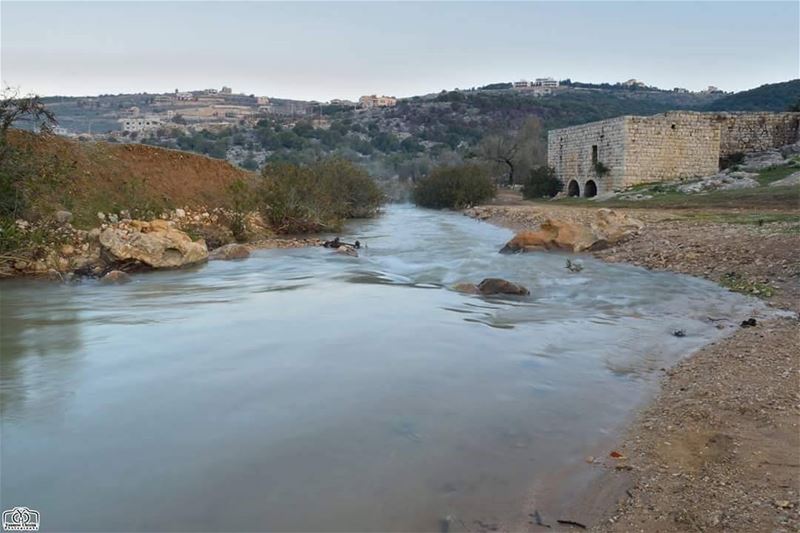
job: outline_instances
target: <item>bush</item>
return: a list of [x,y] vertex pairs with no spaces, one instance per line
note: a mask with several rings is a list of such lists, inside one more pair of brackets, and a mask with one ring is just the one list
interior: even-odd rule
[[546,166],[540,166],[531,170],[530,174],[523,186],[522,192],[524,198],[529,199],[547,197],[552,198],[562,190],[563,184],[556,176],[555,171],[552,167]]
[[431,174],[419,180],[413,191],[413,198],[415,203],[423,207],[440,209],[445,208],[464,208],[492,198],[495,194],[495,188],[485,167],[473,164],[465,164],[463,165],[439,167],[433,170]]
[[297,233],[316,232],[337,228],[344,219],[373,216],[384,200],[381,190],[364,170],[343,159],[329,159],[306,166],[283,163],[267,165],[262,172],[263,179],[258,196],[263,217],[280,233]]

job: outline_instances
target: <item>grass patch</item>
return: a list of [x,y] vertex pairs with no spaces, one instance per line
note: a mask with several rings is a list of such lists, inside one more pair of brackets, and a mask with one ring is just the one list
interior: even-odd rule
[[765,208],[790,211],[796,211],[800,202],[800,191],[790,187],[759,187],[757,188],[710,192],[706,194],[686,194],[671,190],[656,195],[652,198],[644,200],[611,199],[602,202],[584,198],[565,198],[557,200],[559,204],[581,206],[606,207],[684,209],[703,208]]
[[688,213],[683,216],[683,219],[694,219],[704,221],[719,223],[753,225],[760,225],[775,223],[796,223],[800,224],[800,214],[786,213],[765,213],[761,212],[749,213],[734,212],[730,213],[725,212],[721,213],[717,212],[705,213]]
[[720,284],[732,291],[757,296],[763,298],[771,298],[774,294],[774,288],[767,284],[759,281],[752,281],[747,279],[739,273],[734,272],[730,272],[723,275],[720,280]]
[[793,161],[793,164],[783,166],[773,167],[760,171],[756,180],[763,186],[787,177],[791,174],[800,170],[800,165]]

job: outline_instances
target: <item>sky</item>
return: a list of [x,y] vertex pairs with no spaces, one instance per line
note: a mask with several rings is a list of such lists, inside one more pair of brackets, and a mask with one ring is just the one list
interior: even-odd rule
[[800,2],[501,2],[44,2],[0,1],[0,80],[4,85],[44,95],[87,95],[144,92],[155,93],[231,86],[235,92],[265,96],[326,101],[335,98],[355,99],[364,94],[384,94],[400,97],[540,77],[589,82],[615,82],[635,78],[662,88],[684,87],[694,91],[713,85],[730,92],[800,77]]

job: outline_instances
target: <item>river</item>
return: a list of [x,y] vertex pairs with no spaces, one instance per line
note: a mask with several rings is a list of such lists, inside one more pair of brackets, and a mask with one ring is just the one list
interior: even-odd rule
[[[594,469],[583,458],[620,431],[653,392],[663,368],[720,336],[758,307],[753,301],[702,280],[582,258],[583,272],[567,271],[563,254],[498,255],[510,232],[460,215],[391,205],[379,219],[350,223],[342,237],[368,245],[357,259],[319,248],[258,251],[245,261],[217,261],[195,268],[135,275],[130,284],[109,286],[91,280],[68,285],[31,280],[0,283],[0,397],[2,438],[0,492],[3,509],[21,504],[40,511],[43,531],[235,530],[334,531],[439,531],[448,516],[451,532],[501,523],[525,523],[532,488],[562,469]],[[530,288],[530,297],[485,298],[457,293],[447,287],[492,276],[507,278]]]

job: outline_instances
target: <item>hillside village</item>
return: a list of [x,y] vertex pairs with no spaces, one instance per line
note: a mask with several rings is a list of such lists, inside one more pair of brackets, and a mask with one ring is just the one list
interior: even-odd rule
[[[648,86],[636,79],[614,84],[590,84],[540,77],[533,80],[493,84],[481,87],[406,98],[378,95],[363,95],[356,101],[336,99],[326,102],[293,100],[236,93],[229,87],[151,95],[104,95],[96,97],[70,98],[51,97],[45,100],[60,120],[56,133],[75,138],[127,143],[136,142],[195,151],[224,159],[253,170],[267,162],[289,158],[293,160],[311,160],[318,153],[336,153],[368,165],[373,173],[388,176],[409,173],[408,169],[428,165],[428,161],[463,157],[487,134],[504,127],[519,128],[523,116],[541,116],[546,126],[572,125],[589,119],[608,118],[620,112],[647,113],[686,108],[696,109],[714,102],[725,95],[714,87],[694,93],[678,88],[668,91]],[[591,106],[595,109],[573,117],[560,116],[574,104]]]

